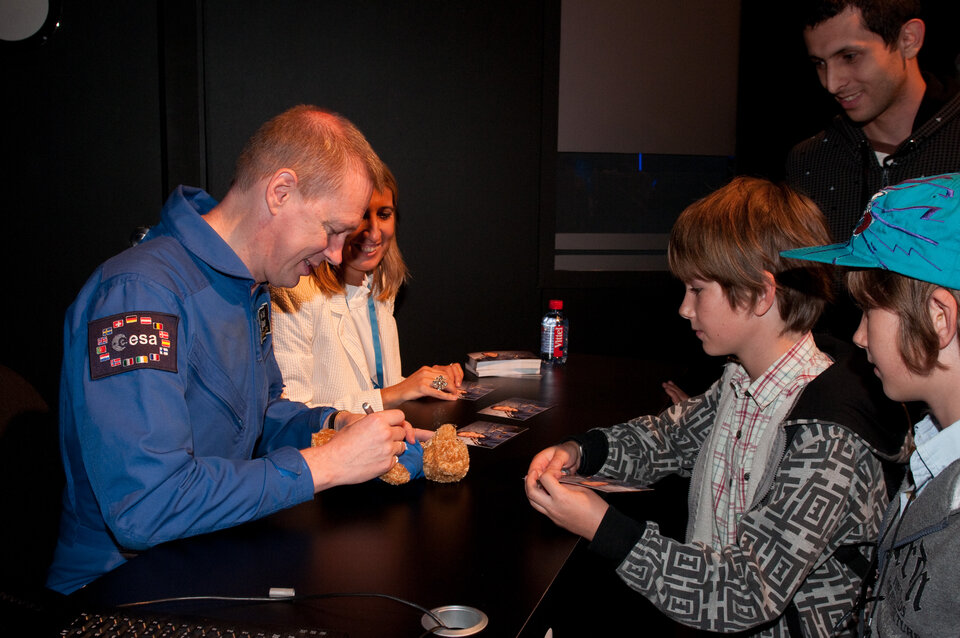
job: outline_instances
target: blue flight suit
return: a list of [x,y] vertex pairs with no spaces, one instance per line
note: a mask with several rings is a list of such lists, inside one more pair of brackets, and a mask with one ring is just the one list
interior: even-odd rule
[[170,540],[229,527],[311,499],[314,493],[312,475],[298,450],[309,447],[311,436],[333,412],[332,408],[313,408],[281,398],[282,378],[273,353],[269,322],[269,296],[265,285],[256,284],[238,256],[201,217],[217,203],[204,191],[182,185],[167,199],[160,224],[150,230],[143,242],[104,262],[88,280],[66,314],[60,397],[61,449],[66,477],[59,539],[46,585],[67,594],[123,563],[131,553]]

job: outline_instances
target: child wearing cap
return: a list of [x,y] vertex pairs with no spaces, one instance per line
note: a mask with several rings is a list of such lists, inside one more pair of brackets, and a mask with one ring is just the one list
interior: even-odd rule
[[[589,550],[612,561],[620,578],[675,621],[704,630],[727,633],[743,631],[762,636],[847,636],[853,627],[845,625],[834,635],[834,626],[850,617],[863,575],[854,565],[866,562],[888,499],[875,434],[880,417],[850,405],[861,384],[843,359],[835,362],[817,347],[811,333],[831,288],[829,267],[781,258],[779,251],[830,238],[821,213],[807,197],[764,180],[742,177],[684,210],[672,230],[669,245],[669,267],[687,288],[680,310],[710,355],[732,355],[721,378],[702,395],[685,399],[656,416],[643,416],[609,428],[595,429],[539,452],[531,462],[524,485],[532,506],[561,526],[590,540]],[[662,535],[656,522],[629,519],[592,491],[559,483],[561,475],[574,472],[648,485],[672,473],[691,477],[686,543]]]
[[879,532],[874,600],[861,619],[861,634],[881,636],[956,636],[960,619],[960,570],[956,567],[960,548],[960,345],[958,330],[960,299],[960,172],[911,180],[882,190],[872,199],[852,237],[847,243],[787,251],[785,256],[857,268],[847,274],[849,289],[864,313],[853,342],[866,350],[887,395],[895,401],[924,401],[930,412],[914,426],[915,450],[909,460],[910,471],[897,498],[889,506]]

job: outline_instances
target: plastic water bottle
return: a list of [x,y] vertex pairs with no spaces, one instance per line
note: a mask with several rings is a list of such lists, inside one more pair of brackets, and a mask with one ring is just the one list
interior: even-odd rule
[[563,312],[563,301],[554,299],[549,301],[549,310],[544,316],[541,322],[541,336],[540,355],[543,363],[554,365],[563,365],[567,359],[568,335],[568,321]]

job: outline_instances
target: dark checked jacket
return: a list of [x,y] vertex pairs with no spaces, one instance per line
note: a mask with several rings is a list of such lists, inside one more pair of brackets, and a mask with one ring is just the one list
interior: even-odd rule
[[[684,543],[661,535],[656,522],[635,521],[610,506],[589,548],[615,562],[618,576],[667,615],[681,624],[713,632],[747,631],[750,636],[846,636],[855,634],[855,614],[845,615],[853,609],[887,500],[882,457],[894,456],[908,424],[905,419],[891,427],[897,434],[879,428],[891,426],[889,420],[862,404],[863,391],[855,366],[841,359],[808,384],[778,433],[779,441],[762,477],[768,487],[757,490],[757,498],[738,523],[738,543],[718,551],[698,543]],[[723,384],[721,379],[704,394],[673,406],[657,416],[641,417],[611,428],[592,430],[577,438],[584,450],[579,473],[590,474],[596,469],[605,476],[648,485],[669,474],[689,475],[704,471],[699,453],[714,424]],[[696,502],[694,479],[691,490],[689,535]],[[833,633],[841,618],[843,629]]]
[[907,179],[960,171],[960,92],[955,84],[947,87],[931,76],[925,76],[927,89],[915,120],[912,135],[880,164],[861,128],[855,125],[844,115],[837,115],[826,129],[795,146],[787,157],[786,180],[793,187],[806,194],[818,204],[828,221],[834,241],[840,242],[848,240],[871,196],[885,186],[896,184]]

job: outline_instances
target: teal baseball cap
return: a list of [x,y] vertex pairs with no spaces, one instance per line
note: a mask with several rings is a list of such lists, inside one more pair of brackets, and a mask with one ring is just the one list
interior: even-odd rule
[[960,290],[960,173],[951,173],[908,180],[883,189],[872,197],[851,238],[845,243],[788,250],[780,253],[783,257],[814,261],[855,268],[882,268],[913,278]]

